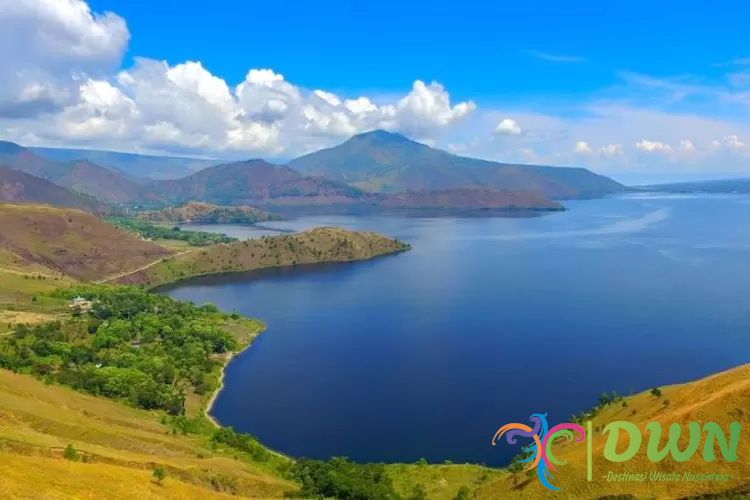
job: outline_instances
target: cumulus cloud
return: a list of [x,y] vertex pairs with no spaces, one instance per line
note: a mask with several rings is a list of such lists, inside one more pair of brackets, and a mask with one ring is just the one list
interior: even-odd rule
[[691,153],[697,150],[694,144],[691,140],[681,140],[680,143],[680,149],[683,151],[690,153]]
[[583,141],[577,141],[575,147],[575,152],[581,154],[589,154],[593,153],[593,151],[590,147],[587,142]]
[[515,120],[508,118],[504,118],[496,127],[494,133],[500,135],[507,135],[511,136],[516,135],[522,135],[522,130]]
[[83,0],[20,0],[16,1],[4,1],[0,13],[0,112],[0,117],[24,118],[56,110],[76,100],[79,95],[78,90],[86,81],[82,74],[95,75],[111,71],[119,65],[130,36],[125,21],[117,15],[109,13],[94,14]]

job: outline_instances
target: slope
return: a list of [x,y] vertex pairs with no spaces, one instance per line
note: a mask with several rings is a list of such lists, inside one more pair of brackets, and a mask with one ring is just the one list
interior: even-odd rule
[[265,206],[299,204],[306,205],[348,203],[366,196],[359,190],[347,185],[323,179],[304,177],[288,167],[276,165],[258,159],[241,162],[230,163],[208,168],[182,179],[177,180],[152,182],[147,187],[147,194],[142,197],[145,202],[166,202],[172,204],[184,203],[188,201],[200,201],[220,205],[258,205]]
[[141,189],[139,184],[113,171],[87,161],[77,161],[64,164],[65,172],[62,176],[54,179],[55,183],[68,189],[94,197],[106,203],[113,204],[125,203],[134,199],[139,195]]
[[57,163],[37,155],[30,150],[24,147],[14,143],[6,141],[0,141],[0,164],[35,176],[50,180],[57,178],[64,173],[64,168]]
[[84,194],[76,193],[55,184],[45,179],[0,165],[0,201],[39,203],[43,203],[55,206],[78,209],[93,213],[107,213],[112,209],[96,199]]
[[[213,449],[203,436],[184,436],[171,432],[170,426],[163,424],[158,413],[132,408],[116,402],[82,394],[61,386],[47,385],[29,376],[0,370],[0,489],[6,498],[191,498],[229,498],[234,497],[281,498],[285,491],[296,489],[293,484],[274,475],[262,465],[236,457],[237,453]],[[152,470],[158,465],[166,470],[167,478],[162,486],[152,480]],[[79,456],[77,461],[64,459],[64,449],[71,444]]]
[[[624,495],[619,498],[682,498],[726,492],[739,492],[750,493],[750,480],[745,459],[750,453],[750,441],[741,435],[737,451],[739,459],[733,462],[725,462],[715,442],[716,461],[705,462],[702,455],[707,433],[702,433],[698,451],[687,461],[678,463],[669,455],[660,462],[652,463],[646,456],[650,433],[644,429],[649,422],[661,423],[662,432],[659,449],[665,447],[669,426],[676,422],[682,426],[682,435],[679,441],[679,450],[687,448],[688,423],[694,421],[704,424],[712,421],[717,423],[729,437],[729,423],[737,421],[746,429],[750,420],[750,364],[736,368],[692,382],[660,388],[662,393],[643,392],[607,406],[592,418],[593,435],[586,438],[592,440],[593,473],[591,482],[587,481],[586,444],[565,441],[552,447],[554,456],[568,462],[553,473],[553,485],[563,490],[554,493],[556,498],[603,498],[607,496]],[[639,451],[631,460],[619,463],[611,462],[604,458],[603,451],[608,436],[602,433],[605,426],[612,421],[627,421],[637,425],[641,431],[643,441]],[[527,477],[520,473],[515,477],[511,474],[480,489],[476,498],[485,499],[506,498],[535,499],[548,498],[551,492],[543,487],[535,475]],[[647,474],[651,472],[678,473],[682,479],[684,472],[728,474],[734,477],[726,481],[607,481],[606,477],[611,470],[614,474],[629,473]],[[617,452],[622,453],[627,447],[627,434],[622,432],[618,441]],[[503,441],[498,445],[511,446]]]
[[410,140],[402,135],[377,130],[354,136],[339,146],[314,152],[294,160],[289,165],[300,172],[312,175],[323,175],[369,190],[383,192],[395,192],[407,190],[434,190],[482,186],[496,189],[536,191],[546,196],[557,199],[581,198],[605,195],[623,190],[623,185],[582,168],[550,167],[505,164],[457,156]]
[[57,275],[63,275],[82,280],[97,280],[125,270],[137,268],[169,255],[167,250],[154,244],[141,240],[82,211],[40,205],[0,203],[0,250],[14,256],[20,264],[40,266]]
[[174,256],[144,270],[124,276],[116,281],[123,284],[135,284],[153,287],[185,278],[198,275],[248,271],[269,267],[288,266],[310,263],[362,260],[408,250],[410,245],[374,233],[366,232],[357,232],[334,228],[324,227],[289,235],[274,236],[228,244],[214,245],[203,250]]

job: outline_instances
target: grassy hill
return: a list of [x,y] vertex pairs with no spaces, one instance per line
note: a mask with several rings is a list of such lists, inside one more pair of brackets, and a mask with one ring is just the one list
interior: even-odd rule
[[[183,435],[163,420],[163,414],[129,407],[117,402],[83,394],[58,385],[48,385],[30,376],[0,370],[0,490],[5,498],[108,498],[115,499],[148,498],[229,498],[233,497],[280,498],[287,491],[298,487],[263,464],[255,462],[244,453],[221,446],[215,447],[202,435]],[[151,476],[155,467],[163,467],[168,475],[163,485],[158,485]],[[74,460],[64,459],[64,449],[71,444],[80,458]]]
[[74,192],[59,186],[48,180],[0,165],[0,202],[17,202],[42,203],[62,207],[75,208],[94,213],[106,213],[111,211],[111,207],[90,196]]
[[192,276],[229,272],[250,271],[262,268],[324,262],[361,260],[407,250],[409,245],[374,233],[364,232],[355,232],[333,228],[317,228],[296,234],[276,236],[227,244],[215,245],[202,250],[177,255],[141,271],[124,276],[115,281],[124,284],[136,284],[150,286],[156,286]]
[[493,189],[535,191],[553,199],[563,199],[593,197],[622,191],[625,187],[614,181],[581,168],[553,167],[505,164],[458,156],[412,141],[401,135],[378,130],[354,136],[343,144],[311,153],[292,161],[289,165],[303,174],[327,176],[332,179],[350,183],[365,190],[381,192],[398,192],[408,190],[440,190],[481,186]]
[[0,203],[0,251],[19,265],[45,269],[51,275],[68,277],[79,280],[97,280],[125,270],[137,268],[169,255],[167,250],[157,245],[142,240],[125,231],[105,223],[99,219],[81,211],[40,205]]
[[[715,443],[716,460],[712,462],[703,461],[702,454],[706,433],[702,433],[698,451],[687,462],[677,463],[669,456],[654,464],[646,456],[649,433],[644,429],[649,422],[661,422],[662,432],[659,449],[666,444],[669,426],[675,422],[682,425],[682,434],[678,448],[683,451],[687,446],[688,423],[694,421],[702,423],[717,422],[728,435],[730,422],[740,422],[745,433],[750,420],[750,364],[696,381],[660,388],[661,394],[657,397],[649,391],[626,398],[622,401],[607,406],[592,418],[593,435],[586,438],[592,439],[593,459],[592,483],[587,481],[586,444],[565,441],[553,447],[554,456],[569,463],[552,473],[555,480],[551,484],[563,490],[554,493],[555,498],[683,498],[732,492],[750,494],[750,479],[746,457],[750,456],[750,440],[740,435],[736,462],[725,462]],[[620,420],[632,422],[641,429],[643,441],[639,452],[630,460],[619,464],[604,459],[603,450],[608,436],[602,434],[602,430],[608,423]],[[542,486],[536,476],[528,477],[519,472],[515,477],[510,474],[479,489],[476,498],[483,499],[509,498],[529,499],[549,498],[551,492]],[[639,482],[608,482],[602,477],[611,471],[615,473],[679,472],[681,476],[685,472],[729,474],[735,477],[725,482],[686,481],[664,482],[649,481]],[[627,434],[621,433],[617,450],[622,453],[627,445]],[[498,445],[511,446],[503,441]]]
[[162,210],[141,212],[136,215],[139,219],[155,222],[186,223],[192,222],[225,223],[241,223],[252,224],[258,222],[285,219],[282,216],[270,213],[251,206],[219,206],[201,202],[189,202],[177,207],[168,207]]

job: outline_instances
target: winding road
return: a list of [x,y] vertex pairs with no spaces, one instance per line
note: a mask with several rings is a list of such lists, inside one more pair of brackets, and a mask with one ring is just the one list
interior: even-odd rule
[[96,284],[102,284],[114,280],[142,271],[151,267],[165,260],[187,254],[193,252],[193,250],[190,250],[168,255],[148,264],[137,269],[118,274],[104,279],[93,282]]

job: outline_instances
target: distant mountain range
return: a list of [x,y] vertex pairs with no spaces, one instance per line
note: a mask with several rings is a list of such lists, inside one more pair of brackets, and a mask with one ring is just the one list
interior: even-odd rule
[[85,160],[136,179],[174,179],[184,177],[201,169],[220,163],[220,160],[177,157],[169,157],[95,150],[56,148],[32,147],[28,150],[43,158],[53,161],[63,162]]
[[661,184],[639,187],[638,189],[642,191],[654,191],[678,193],[728,193],[745,194],[750,193],[750,178],[742,179],[730,179],[688,182]]
[[402,135],[379,130],[354,136],[339,146],[311,153],[290,162],[289,166],[304,174],[327,177],[334,180],[348,183],[368,191],[391,193],[409,190],[440,190],[473,187],[481,187],[493,189],[533,191],[553,199],[567,199],[597,197],[623,191],[625,187],[610,179],[582,168],[534,166],[506,164],[458,156],[410,140]]
[[101,214],[109,212],[110,208],[99,200],[90,196],[73,192],[42,178],[0,165],[0,201],[31,203],[41,203],[55,206],[80,209],[92,213]]
[[[206,166],[211,160],[176,159],[106,152],[42,148],[29,149],[9,142],[0,142],[0,163],[52,182],[73,192],[86,194],[112,205],[126,204],[143,208],[157,208],[197,201],[221,205],[251,205],[271,209],[310,207],[321,209],[328,207],[496,209],[554,210],[563,208],[556,200],[596,197],[625,191],[625,186],[583,168],[553,167],[504,164],[457,156],[410,140],[401,135],[379,130],[355,136],[338,146],[313,153],[294,160],[288,166],[272,164],[260,159]],[[161,175],[192,172],[177,179],[143,179],[145,173]],[[109,163],[103,167],[92,159]]]

